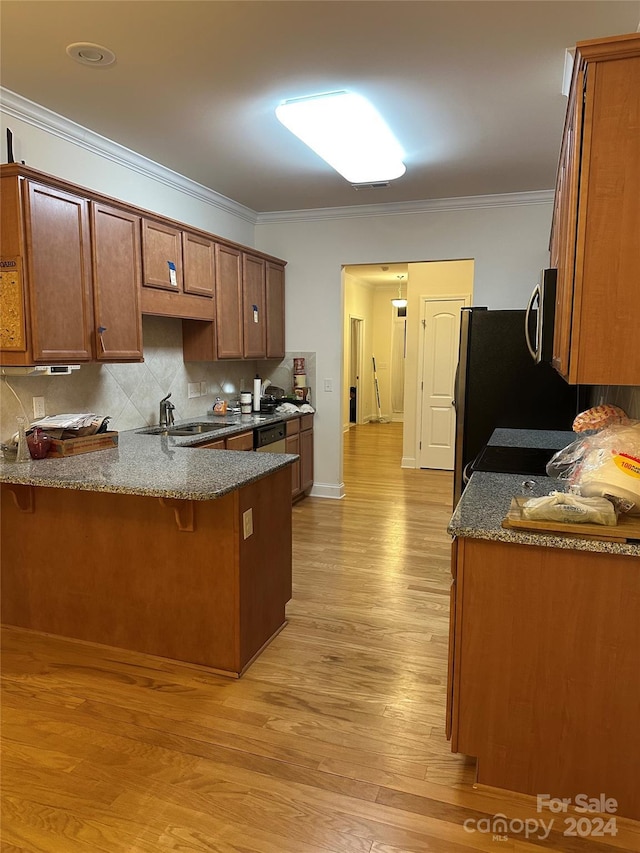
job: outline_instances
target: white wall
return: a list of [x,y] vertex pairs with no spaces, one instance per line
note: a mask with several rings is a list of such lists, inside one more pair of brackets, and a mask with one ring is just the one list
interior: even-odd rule
[[[326,484],[323,493],[339,495],[342,478],[341,436],[342,432],[342,395],[336,383],[343,370],[343,316],[342,269],[344,265],[460,259],[473,259],[475,263],[475,304],[495,308],[523,308],[542,268],[548,264],[548,242],[552,208],[551,202],[394,214],[336,216],[326,220],[310,211],[305,219],[290,215],[258,222],[256,229],[256,246],[288,260],[286,284],[287,349],[308,349],[316,352],[318,387],[317,399],[315,471],[317,482]],[[334,378],[334,393],[324,392],[324,378]]]
[[253,246],[255,214],[232,201],[228,205],[225,199],[199,185],[109,141],[39,106],[14,98],[9,99],[10,104],[18,104],[24,118],[11,114],[3,93],[2,110],[0,114],[1,137],[0,141],[2,162],[7,163],[6,142],[6,127],[11,128],[13,135],[14,158],[33,168],[196,227],[248,246]]

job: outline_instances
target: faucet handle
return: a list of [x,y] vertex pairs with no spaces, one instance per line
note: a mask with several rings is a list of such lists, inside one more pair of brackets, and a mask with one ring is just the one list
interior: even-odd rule
[[[163,403],[167,401],[171,396],[171,392],[169,392],[165,397],[161,399],[160,403]],[[171,405],[173,404],[168,404]]]

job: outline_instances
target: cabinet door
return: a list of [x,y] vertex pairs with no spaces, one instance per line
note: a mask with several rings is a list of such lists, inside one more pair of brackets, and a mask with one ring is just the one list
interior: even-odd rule
[[239,359],[243,357],[242,340],[242,274],[241,251],[221,244],[216,244],[215,250],[216,262],[215,307],[217,342],[217,353],[219,358],[232,358]]
[[99,203],[91,203],[93,277],[93,298],[96,334],[96,356],[99,361],[135,360],[142,361],[142,332],[139,298],[141,279],[140,218],[133,214]]
[[[292,488],[292,498],[297,497],[301,492],[301,479],[300,458],[291,466]],[[286,441],[286,453],[300,455],[300,438],[299,434],[295,434],[287,436]]]
[[578,214],[571,355],[569,380],[576,383],[608,385],[640,385],[640,348],[638,344],[640,293],[638,274],[640,265],[640,35],[635,56],[614,61],[604,61],[590,64],[587,69]]
[[244,338],[243,353],[246,358],[266,358],[265,281],[265,272],[266,264],[264,259],[243,254],[243,332]]
[[[173,291],[181,292],[183,279],[182,266],[182,231],[166,223],[143,219],[142,224],[143,264],[143,285]],[[171,264],[176,272],[172,275]]]
[[266,266],[266,358],[283,358],[285,354],[285,339],[284,266],[275,264],[267,261]]
[[91,261],[88,204],[86,199],[30,181],[25,181],[25,196],[28,270],[33,358],[36,362],[87,361],[92,357],[91,333],[93,322],[91,300]]
[[313,434],[313,430],[309,429],[300,432],[300,447],[301,487],[302,491],[306,491],[312,487],[314,474],[313,471],[313,457],[314,451]]
[[182,235],[183,251],[183,266],[184,288],[185,293],[213,297],[215,285],[215,245],[212,240],[184,231]]

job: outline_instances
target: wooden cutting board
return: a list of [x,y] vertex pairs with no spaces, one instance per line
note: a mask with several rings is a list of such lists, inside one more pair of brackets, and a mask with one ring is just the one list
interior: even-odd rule
[[509,511],[502,522],[502,528],[553,534],[623,543],[634,540],[640,540],[640,516],[633,516],[623,515],[616,526],[612,526],[584,523],[567,523],[547,520],[541,521],[527,519],[522,516],[522,506],[529,498],[522,496],[513,497]]

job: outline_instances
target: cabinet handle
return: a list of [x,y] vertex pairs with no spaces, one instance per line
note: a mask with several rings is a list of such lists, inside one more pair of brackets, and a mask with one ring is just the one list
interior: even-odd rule
[[[525,338],[528,350],[534,361],[538,362],[538,354],[532,345],[529,334],[529,318],[534,304],[537,299],[540,305],[540,286],[537,284],[532,293],[526,310],[525,319]],[[536,338],[538,338],[538,334],[536,332]],[[538,344],[536,340],[536,348]]]
[[103,333],[108,330],[107,329],[106,327],[100,326],[99,326],[97,330],[98,332],[101,348],[103,353],[106,352],[106,349],[103,338]]

